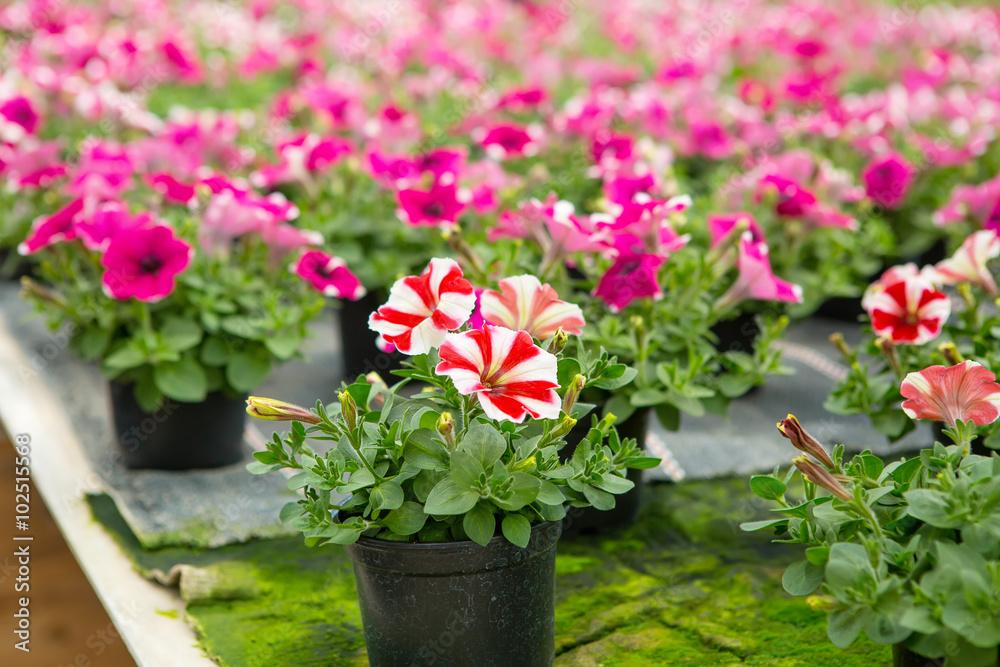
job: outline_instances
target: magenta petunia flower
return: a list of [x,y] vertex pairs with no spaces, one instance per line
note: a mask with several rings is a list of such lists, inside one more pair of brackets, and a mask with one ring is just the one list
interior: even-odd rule
[[152,222],[153,218],[151,214],[146,212],[132,216],[124,203],[115,201],[101,203],[90,215],[80,215],[75,224],[76,235],[88,249],[98,251],[105,250],[113,237],[125,230],[147,226]]
[[515,158],[535,155],[538,150],[538,131],[532,127],[525,128],[510,124],[504,124],[482,131],[478,141],[489,156],[495,159]]
[[25,240],[18,245],[19,254],[25,256],[35,253],[40,249],[55,243],[74,240],[77,236],[75,224],[84,207],[84,198],[77,198],[70,202],[60,210],[48,216],[41,216],[35,220],[31,231]]
[[526,331],[534,338],[542,340],[549,338],[559,329],[570,335],[579,335],[585,323],[582,311],[577,305],[560,300],[555,290],[548,284],[541,284],[538,278],[532,275],[520,275],[499,280],[500,291],[489,289],[485,290],[480,300],[480,310],[484,321],[518,331]]
[[663,295],[658,278],[658,271],[666,258],[660,255],[639,253],[621,255],[599,281],[592,294],[604,301],[612,312],[618,312],[637,299],[644,298],[660,299]]
[[467,205],[459,200],[457,189],[453,179],[447,186],[440,181],[436,181],[428,192],[414,189],[400,190],[397,195],[400,206],[397,210],[398,217],[405,222],[414,225],[438,225],[453,224]]
[[915,175],[915,170],[902,156],[895,153],[888,153],[874,159],[864,168],[862,175],[867,195],[883,207],[889,209],[897,209],[902,205]]
[[[815,195],[795,181],[789,178],[775,174],[769,174],[760,180],[760,187],[763,192],[771,191],[776,193],[775,210],[778,215],[790,217],[804,216],[817,201]],[[758,202],[762,196],[762,192],[758,192],[757,198]]]
[[751,213],[741,211],[732,213],[716,214],[709,214],[707,218],[707,224],[711,239],[711,246],[715,247],[726,238],[739,223],[744,222],[748,226],[747,230],[751,233],[751,239],[755,242],[766,241],[763,229],[757,222]]
[[630,176],[618,175],[605,181],[603,185],[604,193],[608,200],[616,204],[623,206],[633,202],[638,194],[651,194],[657,185],[651,173],[639,176]]
[[948,427],[970,420],[979,426],[995,422],[1000,416],[1000,387],[994,374],[975,361],[967,360],[959,364],[949,367],[934,365],[917,372],[908,373],[901,385],[900,392],[907,400],[900,406],[911,419],[925,419],[944,422]]
[[317,250],[310,250],[303,253],[290,268],[292,272],[312,284],[315,288],[326,296],[356,301],[365,295],[366,291],[358,278],[350,270],[342,259]]
[[395,345],[401,352],[410,355],[424,354],[441,345],[447,333],[462,326],[469,318],[475,305],[475,295],[472,285],[463,276],[460,266],[452,259],[433,258],[420,276],[408,276],[400,279],[391,287],[388,301],[369,317],[369,327],[380,335],[385,342]]
[[528,414],[535,419],[556,419],[562,410],[557,390],[557,357],[537,347],[528,333],[486,324],[482,331],[477,330],[448,334],[439,351],[441,361],[435,368],[436,374],[449,376],[460,394],[476,396],[487,416],[493,420],[521,423]]
[[1000,237],[993,230],[980,230],[970,235],[962,244],[952,257],[939,262],[935,267],[936,274],[941,283],[948,285],[963,283],[969,283],[979,287],[993,297],[998,295],[997,285],[988,265],[989,261],[1000,256]]
[[135,298],[140,301],[151,302],[160,300],[174,292],[176,276],[188,268],[195,250],[184,241],[176,237],[173,229],[165,225],[150,226],[123,230],[112,238],[101,260],[101,264],[106,270],[102,277],[102,288],[109,297],[121,300]]
[[170,174],[165,172],[146,174],[143,179],[150,187],[164,197],[165,200],[176,203],[185,204],[190,204],[195,200],[196,196],[195,186],[180,181]]
[[27,97],[19,96],[0,102],[0,115],[7,122],[17,126],[21,129],[22,136],[34,134],[39,124],[39,115],[35,110],[30,100]]
[[932,282],[921,275],[911,275],[917,271],[915,265],[907,265],[892,274],[886,275],[870,286],[863,297],[862,304],[869,316],[876,335],[888,337],[894,344],[923,344],[937,337],[950,314],[950,301],[945,294],[937,290]]
[[746,231],[740,239],[737,262],[738,276],[736,281],[720,299],[716,307],[721,311],[749,299],[797,303],[802,301],[803,296],[801,287],[774,276],[769,259],[769,250],[766,243],[754,240],[751,232]]

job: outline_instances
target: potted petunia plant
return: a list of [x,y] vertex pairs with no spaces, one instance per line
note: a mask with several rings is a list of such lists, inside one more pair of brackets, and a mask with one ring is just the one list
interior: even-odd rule
[[[244,398],[280,362],[296,357],[307,332],[306,325],[322,308],[322,294],[358,298],[364,290],[342,261],[311,247],[322,239],[288,224],[295,211],[281,196],[263,197],[242,183],[207,174],[188,193],[165,190],[134,182],[128,168],[115,192],[85,189],[54,213],[39,218],[18,250],[39,262],[38,279],[23,279],[24,293],[48,319],[51,327],[69,326],[71,349],[86,361],[98,361],[109,383],[114,432],[121,456],[128,467],[178,469],[213,467],[235,463],[243,457]],[[91,184],[102,176],[87,176]]]
[[[1000,255],[1000,238],[990,229],[972,233],[951,257],[920,269],[914,263],[892,267],[867,289],[863,299],[869,322],[864,342],[856,348],[847,346],[840,335],[833,338],[849,367],[847,377],[835,388],[826,404],[827,409],[838,414],[868,414],[875,429],[895,441],[908,433],[915,427],[900,407],[899,381],[910,372],[933,365],[954,365],[970,359],[990,368],[1000,364],[1000,352],[996,334],[1000,329],[1000,315],[996,309],[997,287],[990,266],[991,261]],[[1000,445],[996,435],[997,425],[991,424],[978,429],[980,437],[975,444],[979,454]],[[954,288],[954,298],[944,290]]]
[[[632,191],[638,179],[608,175],[603,210],[578,214],[573,203],[555,198],[525,201],[515,210],[502,213],[495,223],[484,222],[480,242],[470,242],[454,233],[453,244],[467,266],[487,280],[494,271],[528,271],[561,293],[573,293],[587,323],[577,344],[561,363],[561,373],[570,377],[576,368],[589,362],[588,346],[602,346],[628,367],[631,383],[591,387],[584,399],[621,418],[620,428],[644,442],[651,411],[667,429],[678,429],[682,412],[698,418],[708,413],[724,416],[728,402],[762,383],[768,374],[783,372],[774,343],[788,322],[781,307],[802,300],[801,289],[772,273],[767,242],[754,237],[745,220],[710,226],[686,216],[691,198]],[[493,322],[491,302],[513,299],[517,286],[500,283],[500,292],[486,292],[481,296],[482,316]],[[621,525],[633,519],[640,503],[635,490],[609,525]],[[591,515],[578,522],[587,530],[607,527],[604,516]],[[760,336],[722,339],[721,326]],[[743,310],[749,305],[771,303],[746,317]]]
[[[591,417],[587,433],[568,462],[558,456],[580,413],[579,395],[586,386],[623,372],[602,353],[568,382],[559,381],[559,360],[566,348],[567,336],[558,326],[544,342],[527,331],[471,321],[476,301],[474,289],[453,260],[434,259],[422,275],[403,278],[393,286],[389,301],[372,314],[372,326],[409,357],[400,382],[388,388],[378,377],[358,379],[339,393],[339,405],[325,406],[321,400],[312,411],[268,398],[250,397],[247,412],[261,419],[294,421],[286,438],[275,437],[248,468],[261,474],[284,468],[295,471],[288,484],[304,497],[281,510],[282,521],[303,532],[308,545],[343,544],[352,558],[370,663],[376,667],[400,665],[426,653],[427,640],[457,627],[469,632],[453,632],[448,661],[454,664],[550,665],[554,655],[554,556],[567,506],[611,509],[616,496],[631,489],[626,470],[656,466],[658,459],[645,456],[634,439],[621,439],[613,427],[615,416]],[[548,313],[558,319],[573,306],[561,302]],[[410,381],[422,382],[422,391],[408,391]],[[543,326],[550,320],[542,315],[534,324]]]
[[750,487],[753,494],[776,505],[777,518],[742,524],[746,531],[773,529],[780,542],[805,545],[805,558],[789,566],[782,579],[785,590],[795,596],[812,595],[809,606],[828,612],[828,636],[837,647],[846,648],[863,632],[876,643],[892,645],[895,667],[996,667],[1000,647],[1000,455],[985,457],[970,453],[977,428],[995,423],[1000,415],[1000,388],[994,374],[976,362],[968,361],[948,367],[931,367],[908,374],[902,382],[903,408],[910,418],[933,420],[944,425],[943,439],[913,458],[885,463],[868,450],[846,460],[841,444],[830,455],[791,415],[777,424],[780,432],[806,455],[796,458],[790,471],[752,477]]

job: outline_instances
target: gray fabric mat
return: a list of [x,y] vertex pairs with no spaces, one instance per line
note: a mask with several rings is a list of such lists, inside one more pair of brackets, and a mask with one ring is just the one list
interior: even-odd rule
[[[105,385],[97,366],[80,363],[66,348],[65,337],[48,331],[41,318],[33,317],[29,306],[19,298],[16,284],[0,285],[0,313],[24,348],[34,371],[40,374],[65,408],[98,475],[143,545],[151,547],[172,543],[212,547],[231,542],[286,533],[276,520],[280,507],[294,497],[285,487],[285,478],[279,474],[252,476],[239,464],[218,470],[185,472],[127,471],[115,455]],[[890,459],[931,442],[930,428],[924,424],[900,444],[892,445],[871,429],[866,416],[848,418],[827,414],[821,406],[843,368],[835,361],[836,352],[826,339],[832,331],[842,330],[850,341],[860,339],[859,325],[816,319],[794,324],[787,333],[785,363],[797,371],[790,376],[772,378],[766,386],[731,404],[728,418],[683,416],[680,432],[668,432],[653,419],[647,447],[667,460],[662,467],[646,472],[650,479],[704,478],[756,472],[787,464],[797,452],[776,431],[775,422],[790,412],[796,414],[806,428],[825,444],[844,443],[851,452],[868,448]],[[308,360],[290,362],[277,369],[255,393],[310,406],[318,399],[333,403],[342,375],[339,334],[335,326],[336,314],[328,311],[318,316],[305,350]],[[284,431],[284,423],[251,422],[247,431],[251,442],[269,436],[274,427]]]

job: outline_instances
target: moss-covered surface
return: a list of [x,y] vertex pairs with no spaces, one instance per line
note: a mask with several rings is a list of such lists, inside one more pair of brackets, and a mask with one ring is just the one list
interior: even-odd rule
[[[805,667],[873,667],[890,664],[890,649],[864,641],[845,651],[834,648],[825,636],[825,616],[781,591],[780,577],[785,566],[800,556],[797,548],[769,544],[769,536],[741,533],[738,523],[760,517],[761,511],[751,503],[744,479],[650,486],[639,522],[627,529],[601,537],[560,541],[557,565],[557,665],[671,665]],[[93,501],[95,513],[133,555],[140,570],[167,572],[176,564],[188,564],[201,580],[218,583],[217,595],[206,594],[202,585],[196,598],[188,597],[188,620],[196,626],[206,652],[223,665],[231,667],[365,665],[364,643],[349,558],[341,548],[306,549],[300,539],[267,540],[203,551],[181,549],[141,550],[107,498]]]

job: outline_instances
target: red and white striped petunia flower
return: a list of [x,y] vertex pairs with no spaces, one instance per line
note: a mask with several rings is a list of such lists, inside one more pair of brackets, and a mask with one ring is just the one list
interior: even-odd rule
[[460,394],[476,395],[486,415],[491,419],[521,423],[527,414],[536,419],[555,419],[560,415],[561,405],[557,391],[557,357],[537,347],[528,333],[486,324],[483,329],[449,334],[439,350],[440,362],[434,371],[439,375],[449,376]]
[[932,282],[921,275],[910,275],[894,282],[886,282],[885,277],[870,287],[862,302],[871,320],[876,335],[888,337],[894,344],[923,344],[937,337],[951,312],[950,299],[942,292],[937,290]]
[[993,297],[998,295],[997,285],[987,265],[990,260],[1000,256],[1000,237],[993,230],[980,230],[968,236],[953,256],[938,263],[935,268],[939,280],[944,284],[951,285],[961,283],[968,283],[980,287]]
[[901,407],[908,416],[914,419],[926,419],[944,422],[948,426],[953,426],[956,422],[972,420],[977,425],[989,424],[1000,418],[1000,387],[994,374],[976,362],[968,360],[950,367],[934,365],[917,372],[909,373],[903,380],[900,391],[907,400],[903,402]]
[[464,278],[460,266],[452,259],[433,258],[420,276],[407,276],[397,281],[391,288],[388,301],[369,317],[369,328],[380,334],[382,344],[390,344],[403,353],[410,355],[424,354],[441,345],[447,333],[462,326],[469,318],[475,306],[475,295],[472,285]]
[[559,328],[569,335],[579,335],[585,322],[581,309],[577,305],[560,300],[555,290],[548,284],[541,284],[538,278],[532,275],[520,275],[499,280],[500,291],[485,289],[480,299],[480,312],[485,321],[517,331],[525,331],[540,341],[551,337]]

